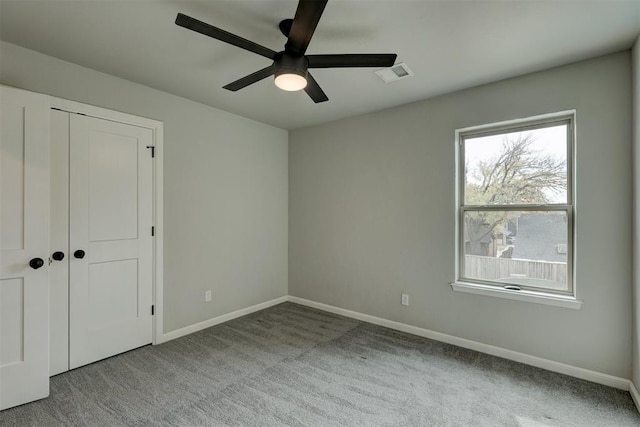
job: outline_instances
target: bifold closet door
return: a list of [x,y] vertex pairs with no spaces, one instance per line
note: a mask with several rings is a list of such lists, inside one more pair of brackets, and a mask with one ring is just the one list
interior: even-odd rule
[[80,115],[70,114],[69,235],[69,351],[69,368],[74,368],[150,343],[152,338],[152,158],[147,146],[152,145],[152,134],[150,129]]
[[49,342],[48,338],[49,315],[48,264],[49,240],[49,98],[42,95],[0,86],[0,410],[46,397],[49,393]]
[[57,110],[51,110],[51,142],[50,175],[51,200],[50,207],[50,246],[49,287],[50,297],[49,301],[50,321],[49,329],[50,371],[50,376],[56,375],[69,370],[69,198],[69,127],[70,113]]

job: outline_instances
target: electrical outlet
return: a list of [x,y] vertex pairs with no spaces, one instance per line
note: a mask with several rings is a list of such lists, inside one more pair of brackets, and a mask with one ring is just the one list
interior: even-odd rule
[[402,294],[401,303],[402,305],[407,306],[409,305],[409,295],[407,294]]
[[210,302],[212,299],[212,294],[211,290],[207,290],[205,293],[205,302]]

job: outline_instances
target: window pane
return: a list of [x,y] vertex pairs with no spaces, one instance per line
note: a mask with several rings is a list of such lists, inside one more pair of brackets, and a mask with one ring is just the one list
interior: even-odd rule
[[464,139],[464,159],[465,163],[464,190],[464,205],[554,204],[567,204],[567,123],[530,130],[506,132],[501,134],[478,137],[468,137]]
[[463,276],[466,278],[497,282],[501,284],[513,284],[525,288],[539,288],[558,291],[569,291],[568,280],[568,236],[567,213],[563,211],[466,211],[464,215]]

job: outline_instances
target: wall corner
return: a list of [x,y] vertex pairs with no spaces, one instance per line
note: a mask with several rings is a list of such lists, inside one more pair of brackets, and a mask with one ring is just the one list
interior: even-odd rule
[[634,401],[640,409],[638,395],[634,383],[640,385],[640,37],[639,35],[632,49],[632,132],[633,190],[632,194],[633,200],[633,211],[632,215],[633,221],[633,235],[632,258],[633,272],[632,295],[632,378],[631,389],[635,391]]

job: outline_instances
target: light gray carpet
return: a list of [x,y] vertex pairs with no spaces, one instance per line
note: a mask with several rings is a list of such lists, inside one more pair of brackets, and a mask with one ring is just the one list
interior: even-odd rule
[[235,425],[246,426],[433,426],[639,426],[640,418],[628,393],[498,358],[289,303],[285,303],[161,345],[144,347],[52,378],[50,398],[1,412],[0,426],[120,426],[201,426]]

